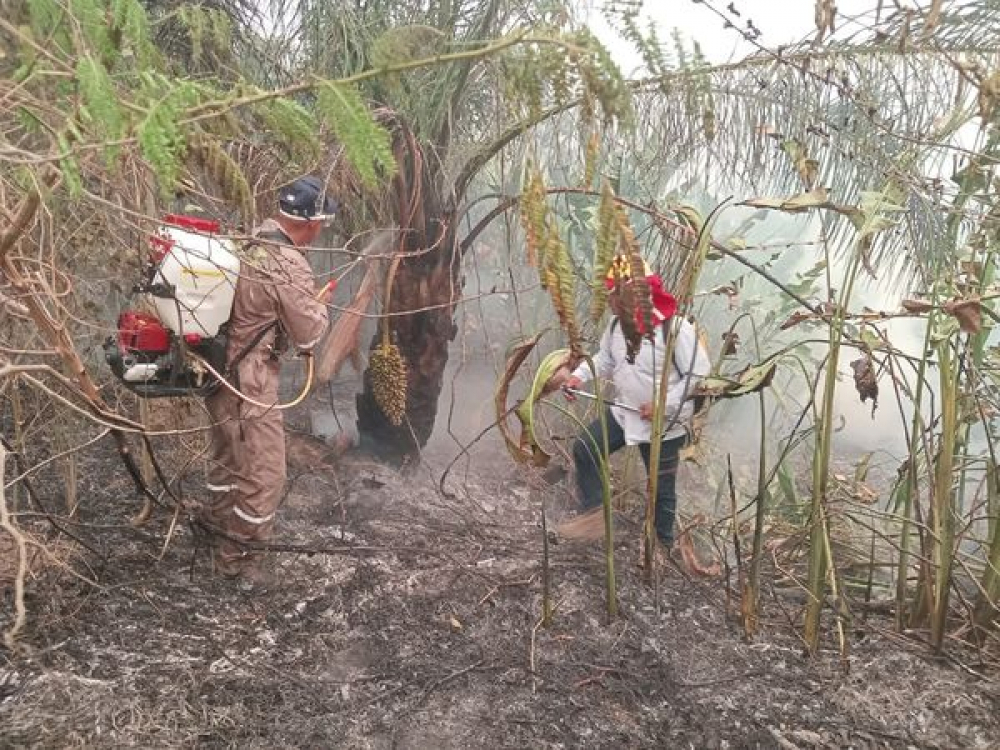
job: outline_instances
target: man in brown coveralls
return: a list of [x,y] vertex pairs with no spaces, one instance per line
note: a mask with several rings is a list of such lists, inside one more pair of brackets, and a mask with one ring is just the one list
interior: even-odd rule
[[[254,230],[256,240],[246,246],[230,319],[228,348],[229,382],[250,399],[268,407],[278,403],[280,365],[279,356],[288,341],[300,351],[310,351],[322,336],[328,323],[325,301],[317,295],[312,271],[303,253],[333,216],[337,207],[318,178],[310,176],[295,181],[278,192],[279,213]],[[216,535],[212,557],[217,571],[229,577],[240,577],[251,583],[265,583],[269,575],[259,567],[260,554],[246,548],[239,542],[261,542],[270,539],[286,476],[285,445],[282,412],[243,400],[221,385],[205,402],[213,424],[207,483],[210,496],[204,520],[224,535]]]

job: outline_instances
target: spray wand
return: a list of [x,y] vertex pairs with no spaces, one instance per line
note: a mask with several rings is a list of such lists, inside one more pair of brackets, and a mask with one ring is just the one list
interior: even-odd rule
[[[588,392],[577,389],[563,386],[562,390],[565,392],[574,396],[578,396],[597,401],[597,396]],[[614,407],[638,413],[641,412],[639,408],[629,405],[623,404],[619,402],[604,399],[604,403],[608,406]]]
[[[194,356],[219,382],[223,386],[243,401],[263,409],[280,411],[294,407],[303,401],[311,389],[314,376],[315,361],[313,353],[310,351],[301,353],[306,360],[306,376],[305,383],[299,395],[292,401],[284,404],[276,403],[268,405],[255,400],[240,391],[234,386],[220,373],[211,366],[203,357]],[[325,301],[336,288],[337,284],[337,279],[330,279],[315,295],[316,301]]]

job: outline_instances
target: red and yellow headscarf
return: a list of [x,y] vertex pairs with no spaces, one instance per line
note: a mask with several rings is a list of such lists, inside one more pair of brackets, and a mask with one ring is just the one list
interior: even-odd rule
[[[651,293],[651,300],[654,310],[661,322],[672,318],[677,309],[677,301],[671,294],[664,289],[661,277],[652,271],[650,267],[643,260],[643,272]],[[620,279],[621,283],[629,283],[632,279],[632,271],[628,256],[623,255],[616,255],[613,260],[605,279],[605,285],[608,290],[613,290]],[[638,312],[637,318],[641,331],[642,325]]]

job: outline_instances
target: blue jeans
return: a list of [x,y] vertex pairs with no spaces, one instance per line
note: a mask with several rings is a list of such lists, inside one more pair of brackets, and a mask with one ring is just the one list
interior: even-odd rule
[[[674,520],[676,509],[676,479],[680,450],[686,442],[686,435],[663,441],[661,446],[655,509],[655,526],[658,537],[668,547],[672,544]],[[575,465],[579,499],[584,510],[590,510],[602,504],[602,487],[599,464],[595,459],[595,445],[603,451],[603,442],[600,420],[595,420],[574,440],[573,455]],[[606,416],[609,452],[614,453],[626,445],[624,431],[608,409]],[[650,460],[650,443],[639,443],[639,449],[648,475]]]

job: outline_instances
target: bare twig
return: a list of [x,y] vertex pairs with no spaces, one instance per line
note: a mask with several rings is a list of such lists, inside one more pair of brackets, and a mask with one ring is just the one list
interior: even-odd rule
[[63,526],[51,513],[42,501],[30,480],[28,475],[38,467],[27,467],[22,456],[7,440],[0,436],[0,442],[14,461],[16,467],[20,474],[13,480],[5,485],[0,479],[0,493],[17,482],[22,482],[26,489],[28,496],[39,512],[56,531],[72,540],[98,557],[104,559],[105,555],[97,549]]
[[6,446],[0,440],[0,527],[12,537],[17,553],[17,566],[14,578],[14,602],[15,616],[14,621],[10,628],[5,631],[3,637],[5,646],[12,650],[14,646],[16,637],[23,627],[26,620],[26,610],[24,600],[24,582],[27,570],[27,552],[25,538],[12,521],[8,510],[4,488],[4,480],[7,452]]

